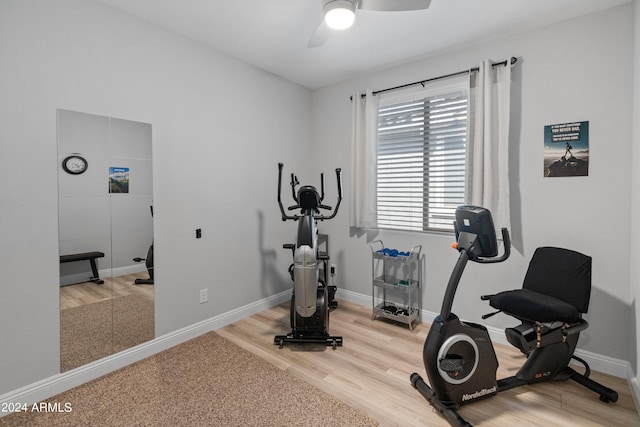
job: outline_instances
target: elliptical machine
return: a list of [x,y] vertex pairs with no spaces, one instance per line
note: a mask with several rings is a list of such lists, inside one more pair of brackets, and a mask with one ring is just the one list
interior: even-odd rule
[[[307,185],[302,186],[296,191],[299,181],[292,172],[290,184],[295,205],[288,207],[288,211],[300,209],[300,214],[287,215],[281,200],[281,188],[283,164],[279,162],[278,189],[278,202],[283,221],[292,220],[298,222],[297,240],[295,244],[284,244],[283,248],[292,250],[294,262],[289,269],[294,285],[290,308],[290,319],[292,330],[288,335],[276,335],[273,342],[282,348],[285,342],[308,343],[324,343],[333,347],[342,346],[342,337],[329,335],[329,310],[338,306],[334,300],[336,288],[327,284],[328,253],[319,252],[317,221],[329,220],[337,215],[342,198],[341,169],[336,169],[337,188],[338,194],[336,206],[331,214],[327,216],[320,214],[320,209],[332,211],[330,206],[322,204],[324,197],[324,175],[321,173],[321,189],[319,194],[315,187]],[[321,278],[319,273],[321,263],[323,273]]]
[[[459,206],[456,211],[455,229],[457,242],[453,246],[461,253],[448,282],[440,314],[431,325],[423,350],[423,361],[431,386],[427,385],[418,373],[410,375],[410,382],[452,426],[472,426],[456,412],[461,405],[493,396],[499,392],[524,385],[555,380],[571,379],[599,394],[602,402],[616,402],[619,394],[588,378],[590,370],[585,361],[573,355],[580,332],[589,326],[580,313],[587,312],[591,283],[591,257],[565,249],[548,247],[538,248],[529,266],[523,288],[480,297],[499,311],[483,316],[483,320],[502,311],[522,321],[521,326],[505,329],[506,339],[528,357],[526,362],[514,376],[496,381],[498,361],[486,327],[473,323],[461,321],[451,310],[456,290],[467,262],[494,263],[505,261],[510,256],[510,240],[508,230],[503,227],[504,254],[498,257],[497,241],[490,212],[484,208],[472,206]],[[584,364],[586,372],[582,375],[568,366],[572,358]]]

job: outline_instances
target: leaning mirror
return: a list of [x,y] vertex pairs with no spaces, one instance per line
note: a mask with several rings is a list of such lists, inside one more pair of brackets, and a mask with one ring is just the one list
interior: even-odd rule
[[59,182],[59,216],[61,373],[154,338],[153,287],[153,235],[151,125],[143,123],[66,110],[57,110]]

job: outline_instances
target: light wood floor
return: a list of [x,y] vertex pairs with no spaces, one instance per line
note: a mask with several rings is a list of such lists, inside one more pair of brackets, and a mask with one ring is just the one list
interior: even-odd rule
[[148,278],[147,271],[110,278],[104,278],[104,284],[100,285],[92,282],[86,282],[72,285],[68,285],[60,287],[60,309],[62,310],[113,298],[129,295],[134,293],[152,301],[154,297],[154,285],[134,285],[135,278]]
[[[378,420],[382,426],[449,426],[446,422],[410,384],[409,377],[412,372],[417,372],[427,380],[422,359],[422,349],[428,330],[428,325],[419,325],[412,331],[406,326],[383,320],[371,320],[371,308],[339,300],[339,307],[330,314],[330,334],[343,336],[344,345],[334,350],[323,345],[305,344],[286,344],[281,350],[273,342],[274,335],[290,333],[288,302],[217,330],[219,334],[276,366],[310,383]],[[505,427],[522,426],[640,426],[640,420],[626,380],[592,371],[593,379],[617,391],[620,397],[618,402],[607,404],[599,401],[598,395],[572,381],[555,382],[521,387],[503,392],[494,397],[462,407],[459,414],[473,425]],[[525,359],[517,349],[495,344],[500,366],[498,372],[499,379],[513,375]]]

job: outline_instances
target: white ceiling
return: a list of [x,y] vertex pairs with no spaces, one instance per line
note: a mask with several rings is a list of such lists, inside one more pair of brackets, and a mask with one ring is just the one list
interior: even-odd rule
[[99,0],[107,4],[206,45],[311,89],[321,87],[416,58],[428,56],[465,44],[501,37],[628,3],[633,0],[433,0],[428,10],[404,12],[380,12],[358,9],[354,26],[347,30],[332,33],[324,46],[308,49],[307,42],[322,19],[322,0]]

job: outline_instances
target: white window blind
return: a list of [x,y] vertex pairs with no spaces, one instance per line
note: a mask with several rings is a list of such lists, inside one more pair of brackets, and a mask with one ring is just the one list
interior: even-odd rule
[[465,203],[465,193],[468,123],[468,91],[448,88],[441,93],[427,95],[419,94],[400,100],[380,101],[378,120],[377,191],[377,205],[378,227],[383,228],[424,231],[452,231],[456,207]]

